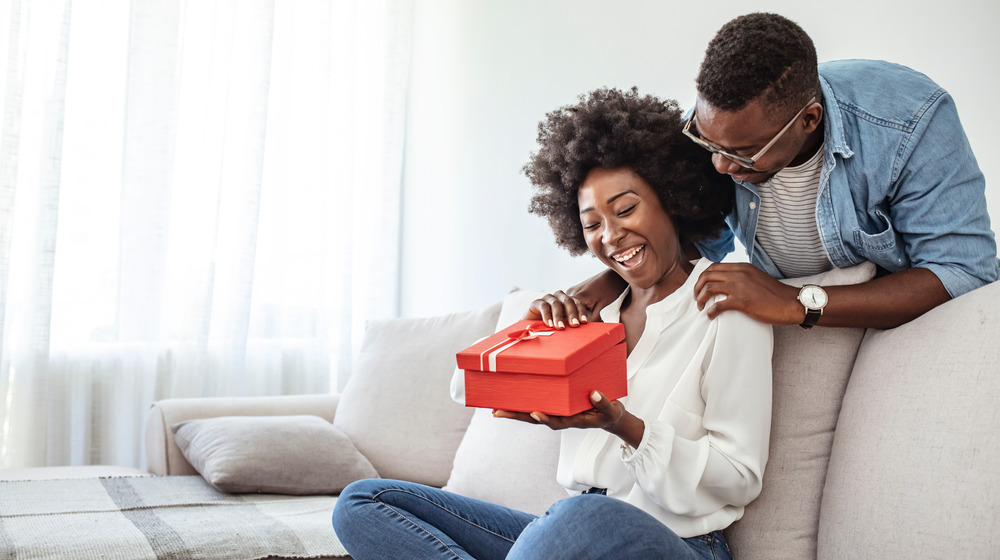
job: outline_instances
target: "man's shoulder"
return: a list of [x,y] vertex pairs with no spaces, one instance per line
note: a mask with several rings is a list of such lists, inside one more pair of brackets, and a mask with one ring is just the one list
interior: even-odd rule
[[882,60],[852,59],[843,59],[824,62],[818,65],[819,74],[830,83],[860,84],[877,82],[908,82],[937,85],[925,74],[904,65]]
[[945,91],[929,77],[908,67],[887,61],[853,59],[826,62],[819,64],[819,73],[825,85],[824,92],[836,102],[840,109],[876,123],[907,128],[913,124]]

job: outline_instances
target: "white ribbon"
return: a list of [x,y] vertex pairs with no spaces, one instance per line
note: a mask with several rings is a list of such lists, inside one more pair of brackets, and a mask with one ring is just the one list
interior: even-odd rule
[[508,339],[501,342],[487,349],[481,353],[481,371],[497,372],[497,357],[500,353],[521,341],[526,340],[531,340],[540,336],[548,336],[554,334],[555,331],[542,331],[521,330],[508,333]]

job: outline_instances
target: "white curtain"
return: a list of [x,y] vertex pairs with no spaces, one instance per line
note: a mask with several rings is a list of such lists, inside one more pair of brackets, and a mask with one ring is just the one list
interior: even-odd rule
[[412,0],[0,0],[0,467],[93,464],[144,466],[143,435],[145,414],[153,400],[174,397],[285,394],[336,391],[344,382],[365,320],[397,314],[400,178]]

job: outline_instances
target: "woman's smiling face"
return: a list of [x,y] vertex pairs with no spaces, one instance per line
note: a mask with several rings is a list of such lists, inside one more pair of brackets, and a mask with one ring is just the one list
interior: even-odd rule
[[684,257],[673,220],[663,207],[656,193],[648,183],[628,168],[597,168],[590,171],[577,193],[584,238],[590,251],[609,267],[620,275],[634,288],[647,289],[663,284],[676,287],[674,282],[663,283],[675,272],[683,269]]

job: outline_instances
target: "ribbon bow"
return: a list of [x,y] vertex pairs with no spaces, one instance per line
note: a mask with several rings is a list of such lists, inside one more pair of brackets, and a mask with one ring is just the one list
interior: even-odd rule
[[498,354],[511,347],[519,342],[534,339],[540,336],[548,336],[554,334],[554,331],[545,326],[544,323],[538,322],[529,325],[529,329],[522,329],[508,332],[505,339],[483,351],[480,356],[480,371],[497,372],[496,363]]

